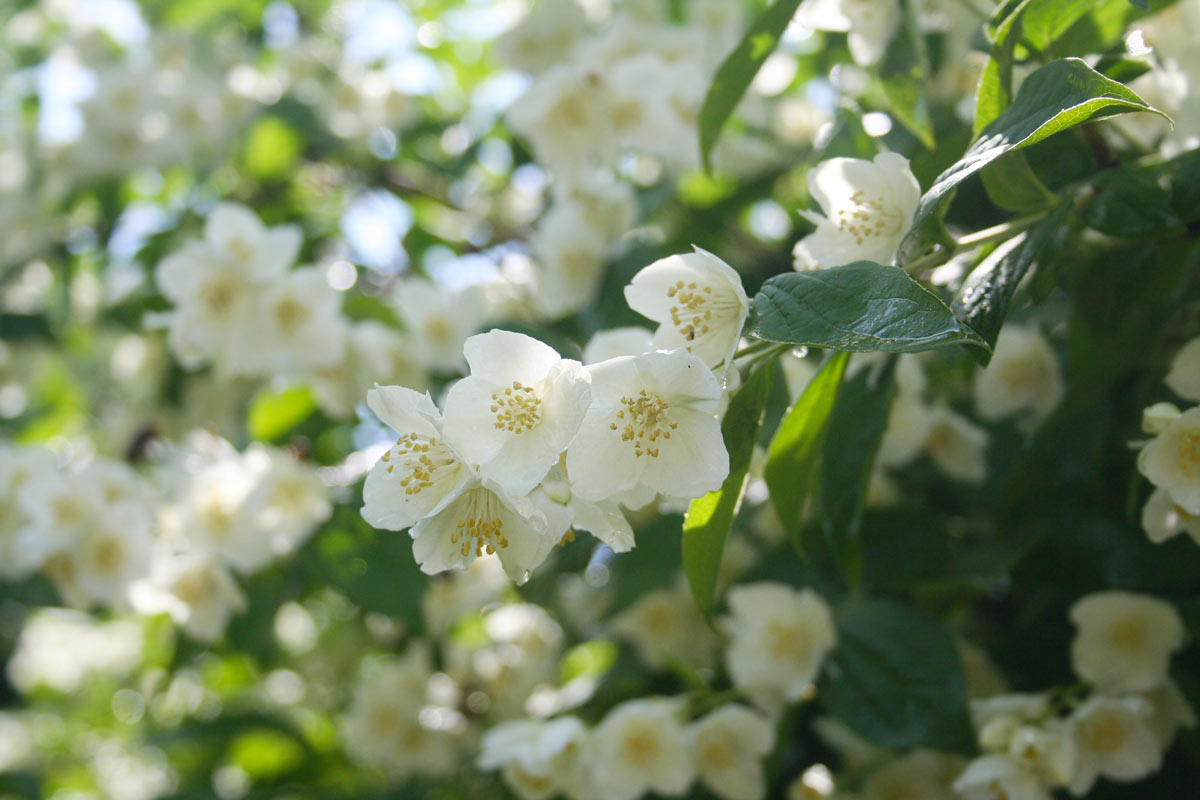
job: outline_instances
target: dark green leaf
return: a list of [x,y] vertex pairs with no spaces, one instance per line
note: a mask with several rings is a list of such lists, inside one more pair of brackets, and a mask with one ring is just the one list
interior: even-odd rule
[[750,334],[761,339],[801,345],[855,351],[915,352],[953,344],[970,344],[987,348],[987,344],[973,331],[959,321],[942,301],[898,268],[862,261],[834,268],[778,275],[765,282],[754,299]]
[[908,263],[927,253],[930,243],[930,232],[925,228],[928,222],[935,220],[943,203],[958,184],[1004,154],[1031,145],[1056,133],[1098,118],[1135,111],[1146,111],[1161,114],[1128,88],[1097,73],[1078,58],[1066,58],[1042,67],[1027,78],[1011,107],[988,125],[960,160],[940,175],[922,199],[910,231],[900,248],[900,263]]
[[935,143],[927,98],[927,57],[924,39],[917,22],[916,15],[911,2],[903,0],[901,29],[891,43],[879,69],[882,90],[893,114],[921,143],[927,149],[934,149]]
[[1140,238],[1162,235],[1172,230],[1182,228],[1183,224],[1172,208],[1170,193],[1160,185],[1153,171],[1132,167],[1101,172],[1095,182],[1096,194],[1083,209],[1082,216],[1088,227],[1111,236],[1126,238]]
[[806,502],[814,487],[828,420],[833,409],[848,359],[848,352],[835,352],[822,366],[785,416],[769,446],[764,475],[776,513],[798,547],[800,543],[798,535]]
[[[1061,204],[1033,229],[1004,243],[970,274],[951,306],[957,316],[976,331],[991,345],[995,344],[1015,290],[1029,269],[1042,255],[1054,240],[1071,206],[1069,202]],[[979,356],[984,365],[990,359],[990,355],[973,349],[972,354]]]
[[1170,188],[1172,209],[1182,222],[1190,225],[1200,220],[1200,150],[1191,150],[1178,156],[1160,167],[1159,173],[1167,178]]
[[862,571],[862,545],[860,530],[864,502],[875,461],[886,427],[895,391],[894,377],[895,359],[893,355],[879,369],[864,369],[842,387],[828,424],[818,482],[821,529],[827,546],[844,573],[851,588],[857,587]]
[[310,416],[316,408],[315,398],[308,386],[293,386],[279,392],[261,391],[252,400],[247,420],[248,432],[253,439],[264,441],[274,441],[286,434]]
[[718,69],[705,99],[699,118],[701,156],[707,171],[711,171],[711,152],[725,123],[736,107],[761,66],[776,46],[799,6],[801,0],[776,0],[757,19],[734,50],[729,54]]
[[717,579],[725,542],[744,493],[751,458],[775,371],[775,362],[771,361],[752,373],[731,400],[722,424],[723,439],[729,455],[729,473],[721,488],[691,501],[684,520],[682,531],[682,563],[698,607],[706,617],[711,618],[715,599]]
[[838,613],[838,643],[826,666],[818,688],[818,696],[835,717],[875,744],[896,749],[924,746],[953,751],[969,751],[973,739],[967,711],[965,681],[960,660],[953,639],[938,624],[906,606],[888,600],[866,599],[852,602]]
[[371,528],[359,515],[360,502],[339,507],[334,517],[321,533],[306,545],[299,555],[300,562],[323,582],[332,586],[363,608],[402,619],[410,630],[421,628],[420,599],[431,580],[420,571],[413,556],[411,539],[407,531],[381,531]]

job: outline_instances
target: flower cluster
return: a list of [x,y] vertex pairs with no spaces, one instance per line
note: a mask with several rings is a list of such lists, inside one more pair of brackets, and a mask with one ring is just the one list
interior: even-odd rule
[[146,613],[167,613],[197,639],[214,640],[222,635],[232,614],[244,607],[244,598],[229,570],[248,576],[294,551],[332,513],[327,491],[313,470],[284,451],[256,444],[240,454],[225,441],[197,433],[184,450],[167,454],[148,477],[115,459],[81,457],[61,467],[54,453],[41,447],[4,447],[0,461],[0,561],[6,579],[23,578],[40,571],[52,582],[65,603],[83,609],[102,607]]
[[1070,650],[1073,669],[1087,687],[1083,693],[1002,694],[972,703],[972,714],[983,755],[972,761],[954,785],[964,800],[995,800],[1006,797],[1038,800],[1050,797],[1054,788],[1065,787],[1077,798],[1086,795],[1100,777],[1121,782],[1137,781],[1159,770],[1163,755],[1181,728],[1196,725],[1195,713],[1168,674],[1170,657],[1183,645],[1183,625],[1174,607],[1154,597],[1110,590],[1086,596],[1073,605],[1069,615],[1077,630]]
[[366,395],[369,408],[399,436],[370,470],[364,488],[363,517],[375,527],[393,530],[410,528],[417,560],[427,574],[467,566],[479,556],[497,554],[512,579],[523,582],[573,527],[590,532],[619,552],[633,547],[633,532],[619,507],[641,508],[657,495],[686,500],[719,488],[728,473],[728,456],[718,423],[725,387],[712,368],[728,373],[750,305],[737,273],[717,257],[700,250],[659,260],[639,271],[625,291],[632,308],[661,323],[648,345],[635,332],[631,350],[584,366],[527,335],[501,330],[471,336],[462,346],[470,374],[449,387],[440,410],[430,396],[402,386],[377,386]]
[[[1169,403],[1163,402],[1147,408],[1143,418],[1144,431],[1154,437],[1143,446],[1138,459],[1138,469],[1156,487],[1143,508],[1142,525],[1152,542],[1162,542],[1185,531],[1200,545],[1200,406],[1183,411]],[[1200,401],[1200,337],[1187,343],[1176,354],[1166,379],[1167,386],[1177,395],[1185,400]]]

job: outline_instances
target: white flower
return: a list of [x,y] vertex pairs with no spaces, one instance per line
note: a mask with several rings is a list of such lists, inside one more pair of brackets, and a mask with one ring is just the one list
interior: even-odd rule
[[1183,645],[1184,629],[1178,613],[1171,605],[1152,597],[1117,591],[1091,593],[1077,601],[1070,610],[1070,617],[1078,630],[1072,645],[1072,666],[1082,679],[1105,690],[1136,691],[1150,689],[1166,681],[1171,655]]
[[1173,404],[1166,402],[1159,402],[1143,409],[1142,420],[1142,431],[1148,434],[1157,435],[1161,433],[1175,420],[1181,415],[1180,409]]
[[848,44],[851,55],[855,62],[862,66],[871,66],[881,59],[900,24],[901,12],[899,3],[894,0],[806,0],[798,12],[798,19],[813,29],[848,33]]
[[719,488],[728,473],[728,459],[717,416],[723,394],[718,380],[699,358],[683,350],[612,359],[588,368],[592,378],[592,403],[567,454],[567,468],[574,492],[585,499],[607,499],[643,485],[662,494],[691,498]]
[[377,417],[402,435],[369,471],[364,488],[363,518],[375,527],[393,530],[411,528],[415,558],[427,574],[466,567],[482,554],[498,552],[506,571],[514,580],[523,581],[529,571],[542,562],[570,525],[570,514],[563,507],[538,497],[512,497],[498,485],[483,482],[444,440],[441,416],[429,397],[400,387],[377,387],[368,393],[367,403]]
[[698,610],[685,579],[676,579],[669,587],[656,589],[644,593],[631,605],[612,618],[611,627],[614,633],[633,644],[640,658],[650,667],[660,670],[674,659],[694,668],[712,668],[720,642]]
[[590,402],[590,377],[578,361],[561,358],[552,348],[528,336],[500,329],[468,338],[463,349],[472,374],[451,386],[444,403],[444,427],[449,445],[480,470],[480,475],[515,495],[527,495],[555,464],[577,431]]
[[1064,391],[1061,373],[1057,360],[1049,344],[1037,329],[1008,325],[1000,333],[992,358],[987,368],[976,373],[973,385],[975,405],[980,417],[986,420],[998,420],[1026,411],[1035,421],[1044,418],[1057,405]]
[[723,362],[727,373],[749,310],[749,301],[737,272],[716,256],[697,248],[694,253],[670,256],[655,262],[640,270],[625,289],[625,297],[631,309],[659,323],[653,343],[657,349],[683,348],[695,354],[712,369]]
[[928,436],[923,444],[924,450],[939,470],[948,477],[971,484],[983,483],[987,476],[986,450],[988,439],[987,432],[964,417],[945,406],[937,406],[932,409],[933,416]]
[[1139,455],[1138,464],[1139,470],[1156,486],[1167,491],[1174,502],[1190,514],[1200,514],[1200,407],[1195,407],[1184,412],[1165,426],[1161,433],[1146,445]]
[[245,458],[263,462],[258,483],[246,498],[245,513],[269,543],[272,557],[280,557],[291,553],[311,535],[319,524],[329,518],[332,512],[328,491],[312,467],[299,461],[287,451],[255,445],[247,450]]
[[604,84],[598,73],[577,63],[567,63],[553,66],[538,76],[533,85],[508,109],[507,118],[514,131],[527,140],[538,161],[560,171],[567,173],[611,163],[615,159],[616,148]]
[[538,73],[566,59],[586,26],[586,17],[582,8],[576,0],[539,0],[515,26],[497,39],[493,46],[493,53],[500,64],[531,73]]
[[477,287],[471,286],[454,290],[438,287],[429,281],[414,279],[404,282],[396,289],[393,300],[407,329],[417,340],[420,346],[414,350],[434,372],[456,372],[463,361],[462,352],[463,344],[467,338],[478,331],[487,314],[484,300]]
[[1197,723],[1197,717],[1186,697],[1176,683],[1168,678],[1164,683],[1154,689],[1136,695],[1151,705],[1152,712],[1148,723],[1164,750],[1168,748],[1181,728],[1194,728]]
[[345,359],[315,370],[305,378],[312,389],[322,411],[331,416],[341,418],[352,417],[356,405],[376,381],[384,385],[398,385],[418,391],[425,391],[429,385],[429,377],[425,358],[419,353],[420,343],[411,333],[394,329],[373,319],[354,323],[348,333],[348,346]]
[[1172,361],[1165,381],[1168,387],[1180,397],[1192,401],[1200,401],[1200,336],[1189,341],[1177,352]]
[[588,366],[620,356],[640,355],[654,350],[653,333],[647,329],[639,326],[626,326],[597,331],[589,340],[583,351],[583,363]]
[[592,501],[575,495],[571,490],[570,482],[565,472],[564,457],[542,481],[536,492],[543,494],[548,501],[567,507],[572,516],[572,528],[588,532],[610,547],[615,552],[626,552],[634,547],[634,532],[616,500]]
[[708,714],[691,725],[687,731],[699,779],[716,795],[727,800],[760,800],[767,794],[762,759],[770,752],[774,739],[773,725],[759,713],[737,704],[728,704]]
[[56,471],[54,456],[50,451],[39,447],[19,447],[0,444],[0,578],[17,579],[26,577],[38,569],[47,554],[43,547],[30,548],[24,540],[30,535],[23,533],[30,520],[17,499],[23,486],[39,474],[55,475]]
[[536,263],[536,293],[532,299],[535,311],[543,317],[554,319],[583,310],[596,300],[604,276],[606,259],[611,244],[595,225],[589,209],[582,204],[571,202],[556,202],[539,223],[530,244],[531,253]]
[[1005,755],[984,755],[973,760],[955,782],[953,787],[963,800],[1051,800],[1051,793],[1032,772]]
[[954,781],[962,772],[965,764],[964,759],[929,750],[915,750],[897,758],[892,759],[870,775],[863,785],[861,796],[862,800],[958,800],[951,787]]
[[[150,517],[145,508],[127,501],[94,510],[92,522],[62,555],[69,566],[66,575],[59,574],[60,591],[78,598],[76,605],[88,605],[97,602],[112,606],[125,606],[126,596],[133,582],[146,576],[150,570],[150,559],[153,536]],[[70,586],[61,586],[63,580]]]
[[523,800],[545,800],[564,792],[570,795],[570,789],[581,780],[580,760],[587,732],[582,722],[576,717],[566,716],[547,721],[516,720],[500,724],[488,730],[482,740],[477,765],[484,770],[502,768],[505,781]]
[[887,265],[893,262],[897,248],[908,230],[920,199],[920,188],[908,165],[908,160],[895,153],[880,153],[873,162],[849,158],[833,158],[820,163],[808,172],[808,185],[811,194],[824,213],[824,217],[808,210],[800,213],[817,226],[816,230],[799,241],[793,251],[796,270],[820,269],[865,260]]
[[80,612],[55,608],[40,608],[32,612],[24,622],[7,666],[8,677],[17,690],[28,693],[41,684],[59,692],[72,692],[84,685],[88,678],[94,675],[124,676],[141,665],[144,631],[133,621],[120,619],[102,622]]
[[1079,758],[1076,774],[1069,787],[1074,796],[1081,797],[1090,791],[1099,776],[1123,782],[1137,781],[1157,771],[1162,761],[1162,746],[1148,723],[1153,709],[1146,701],[1133,697],[1117,697],[1097,695],[1075,710],[1069,721]]
[[152,573],[148,580],[136,584],[131,591],[131,602],[138,613],[149,614],[167,613],[188,635],[202,642],[215,642],[223,636],[232,616],[246,608],[245,597],[225,566],[200,553],[165,553],[155,559]]
[[753,691],[764,691],[790,702],[800,699],[814,682],[825,658],[836,642],[836,633],[829,608],[819,595],[807,588],[798,591],[782,583],[762,582],[734,587],[727,593],[731,616],[725,619],[724,628],[731,637],[726,652],[726,663],[735,686]]
[[672,73],[671,66],[654,52],[641,52],[619,61],[604,72],[608,116],[616,142],[624,148],[639,152],[652,154],[675,167],[687,167],[696,163],[699,157],[695,148],[678,146],[679,142],[695,135],[694,129],[688,127],[673,109],[670,93],[672,87],[663,77]]
[[608,800],[634,800],[650,790],[665,795],[681,795],[694,778],[694,767],[687,747],[683,728],[678,719],[675,704],[670,701],[657,699],[640,699],[623,703],[610,711],[593,732],[590,744],[594,780],[601,796]]
[[332,365],[345,359],[347,325],[341,314],[341,294],[330,287],[323,270],[310,266],[293,270],[269,286],[263,294],[259,314],[262,325],[261,338],[252,344],[266,363],[262,372],[267,373],[294,375]]
[[459,741],[466,722],[453,710],[426,705],[431,669],[427,649],[413,644],[400,659],[365,663],[350,707],[340,724],[341,737],[347,752],[354,760],[367,766],[384,769],[398,777],[417,775],[436,777],[448,775],[459,765]]
[[1169,493],[1162,489],[1156,488],[1148,499],[1142,511],[1142,525],[1150,540],[1155,543],[1161,543],[1173,537],[1182,531],[1186,531],[1196,543],[1200,545],[1200,515],[1191,513],[1174,503]]
[[251,209],[234,203],[220,203],[213,209],[206,221],[204,236],[206,242],[255,281],[270,281],[283,276],[298,255],[302,242],[301,231],[293,225],[266,228]]

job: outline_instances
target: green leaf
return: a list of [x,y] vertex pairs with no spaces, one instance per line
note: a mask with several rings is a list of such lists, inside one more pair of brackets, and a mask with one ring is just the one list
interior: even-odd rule
[[800,543],[798,534],[806,501],[814,487],[828,420],[833,410],[849,357],[847,352],[834,352],[822,365],[783,419],[769,446],[764,474],[773,507],[799,549]]
[[1101,172],[1094,182],[1096,193],[1082,210],[1082,218],[1088,227],[1114,237],[1127,238],[1142,238],[1161,235],[1183,227],[1183,223],[1173,210],[1169,191],[1161,186],[1153,170],[1132,167]]
[[316,401],[310,389],[306,386],[292,386],[278,392],[263,391],[256,394],[251,403],[247,420],[248,432],[253,439],[261,441],[276,441],[309,417],[316,408]]
[[[994,345],[1006,316],[1011,299],[1017,287],[1030,268],[1047,250],[1054,241],[1071,207],[1071,202],[1063,202],[1033,229],[1005,242],[969,275],[951,306],[955,314],[989,343]],[[972,354],[980,357],[980,361],[985,366],[991,355],[973,349]]]
[[862,261],[838,267],[779,275],[767,280],[754,298],[750,334],[769,341],[852,351],[915,352],[953,344],[970,344],[985,348],[989,347],[975,332],[960,322],[940,299],[898,268]]
[[430,581],[420,570],[413,555],[411,539],[407,531],[380,531],[372,528],[359,516],[360,501],[351,505],[339,507],[323,531],[303,548],[299,555],[300,562],[322,582],[331,586],[365,609],[402,619],[409,630],[419,630],[421,626],[420,601]]
[[863,369],[842,387],[828,424],[819,476],[819,504],[821,529],[827,546],[852,588],[857,586],[862,573],[863,548],[860,532],[864,502],[875,461],[886,427],[895,391],[895,357],[889,357],[879,369]]
[[965,681],[961,663],[952,637],[936,623],[907,606],[889,600],[865,599],[855,601],[842,608],[837,617],[838,643],[825,668],[818,686],[818,696],[833,715],[863,737],[878,745],[901,750],[919,746],[962,752],[970,751],[973,739],[967,710]]
[[1080,18],[1096,9],[1098,5],[1115,2],[1124,3],[1126,0],[1047,0],[1033,0],[1024,11],[1022,18],[1022,40],[1038,50],[1044,50],[1069,30]]
[[1190,225],[1200,220],[1200,150],[1192,150],[1184,153],[1159,167],[1159,173],[1166,178],[1170,187],[1172,209],[1184,224]]
[[265,116],[256,122],[248,135],[244,156],[245,166],[250,175],[259,180],[280,177],[287,171],[301,154],[303,147],[303,139],[297,131],[281,118],[274,116]]
[[917,23],[915,12],[909,0],[902,0],[902,24],[897,36],[893,39],[879,68],[881,87],[889,107],[893,114],[920,142],[927,149],[934,149],[935,143],[927,99],[928,63],[924,38]]
[[698,607],[705,616],[711,619],[715,598],[716,584],[724,546],[745,490],[750,462],[775,372],[775,362],[771,361],[752,373],[731,400],[722,424],[723,439],[729,455],[729,473],[721,488],[692,501],[684,519],[682,531],[682,563]]
[[930,233],[925,226],[937,217],[942,205],[961,182],[1006,153],[1026,147],[1059,132],[1102,117],[1135,111],[1148,111],[1165,117],[1130,89],[1097,73],[1078,58],[1066,58],[1042,67],[1027,78],[1011,107],[987,126],[961,159],[940,175],[922,199],[911,228],[900,248],[900,263],[907,264],[926,254],[930,244]]
[[723,127],[764,62],[775,47],[797,10],[801,0],[776,0],[757,19],[734,50],[728,55],[718,69],[706,96],[699,118],[700,148],[706,171],[711,171],[711,153]]
[[983,168],[980,174],[985,190],[992,202],[1001,208],[1010,211],[1028,212],[1040,209],[1055,202],[1057,198],[1045,185],[1034,171],[1023,151],[1015,151],[1007,154]]

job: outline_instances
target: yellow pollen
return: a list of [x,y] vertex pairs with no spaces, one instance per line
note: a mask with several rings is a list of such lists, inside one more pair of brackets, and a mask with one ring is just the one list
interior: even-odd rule
[[387,472],[393,474],[396,466],[400,467],[400,484],[407,496],[415,496],[435,484],[440,471],[453,467],[457,462],[448,449],[435,437],[427,439],[414,432],[398,438],[394,446],[379,459],[386,463],[395,458],[395,463],[388,463]]
[[1178,464],[1182,472],[1189,477],[1200,468],[1200,432],[1193,431],[1186,434],[1179,440],[1178,453]]
[[631,442],[637,458],[646,455],[655,458],[659,456],[658,439],[670,439],[670,432],[678,427],[678,423],[669,421],[669,404],[659,396],[643,389],[634,397],[625,396],[621,398],[623,408],[617,411],[616,417],[622,424],[616,422],[610,423],[610,430],[620,430],[622,441]]
[[506,388],[501,392],[495,392],[491,395],[492,401],[490,409],[496,416],[495,428],[516,434],[520,434],[537,426],[543,418],[543,405],[541,399],[536,396],[532,387],[525,386],[514,380],[511,387]]
[[463,557],[468,557],[473,549],[477,557],[508,547],[509,543],[503,534],[503,522],[500,516],[500,503],[493,492],[481,487],[472,490],[465,496],[463,507],[464,515],[458,519],[456,529],[451,535],[451,543],[460,545],[460,552]]
[[676,303],[670,307],[671,323],[687,342],[692,342],[698,337],[710,332],[715,310],[719,314],[732,310],[734,306],[728,299],[715,297],[711,286],[698,287],[696,282],[685,283],[682,279],[667,289],[667,297]]
[[882,198],[868,199],[862,190],[853,193],[849,198],[851,205],[846,208],[838,209],[833,220],[838,229],[854,237],[857,244],[862,245],[867,237],[878,237],[886,234],[893,235],[901,231],[906,225],[906,221],[884,203]]
[[766,631],[768,648],[772,657],[777,660],[795,662],[803,662],[809,659],[811,651],[811,642],[807,630],[800,626],[790,625],[775,621],[767,622]]

